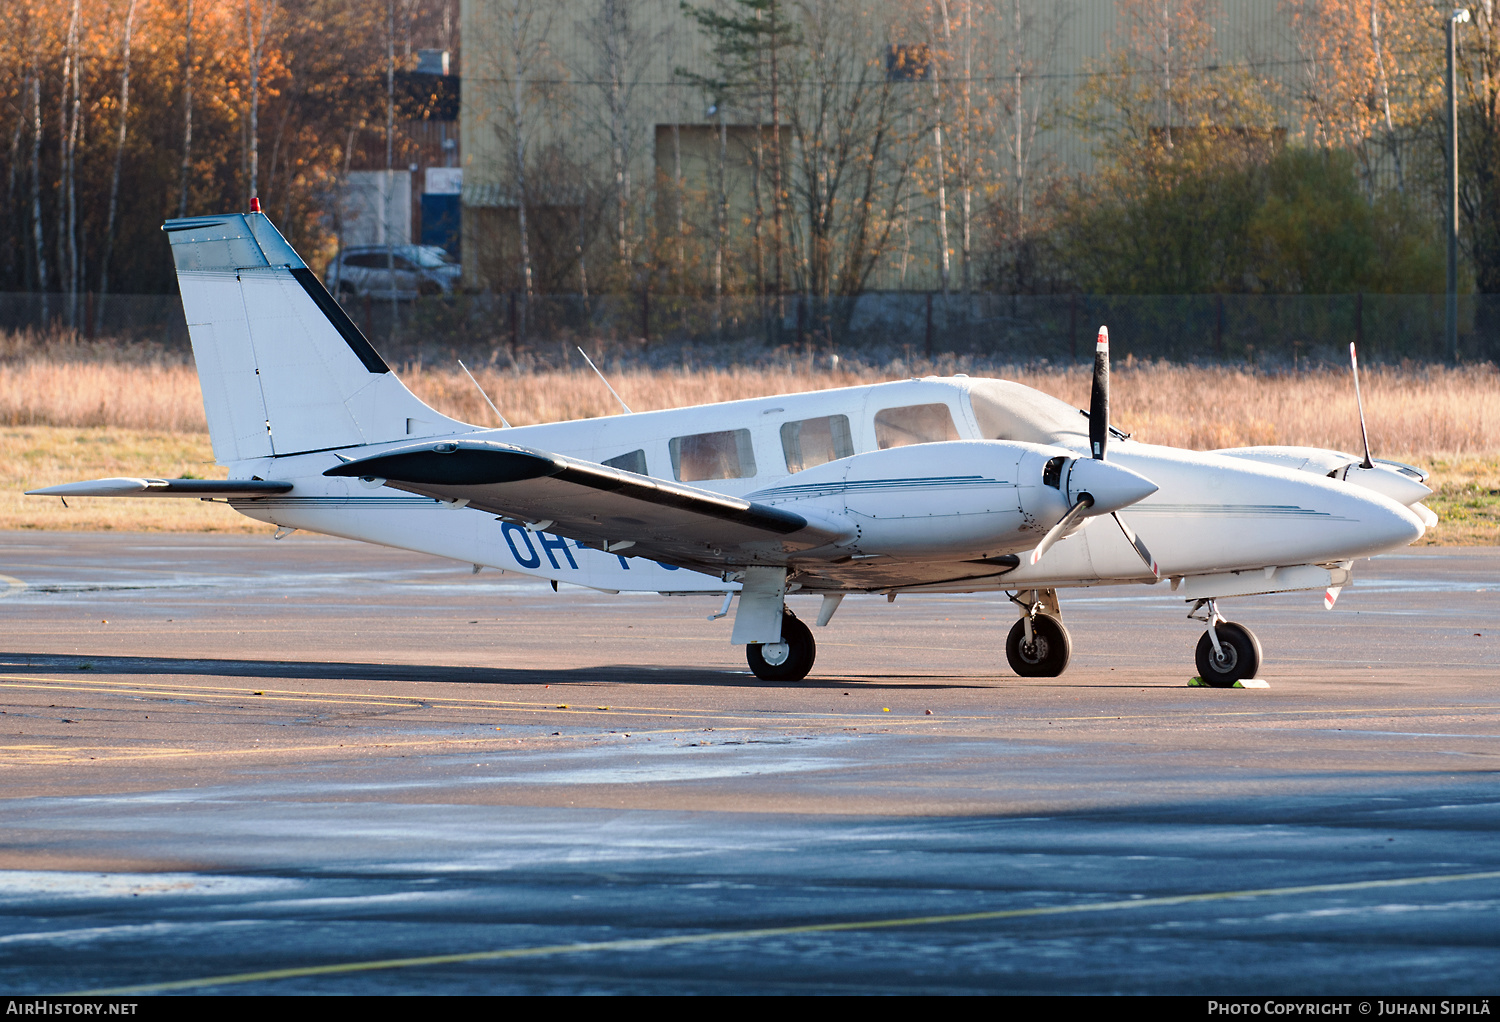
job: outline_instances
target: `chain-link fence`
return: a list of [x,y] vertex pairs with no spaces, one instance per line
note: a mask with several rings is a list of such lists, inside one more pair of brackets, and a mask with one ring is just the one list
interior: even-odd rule
[[[834,355],[870,364],[956,357],[974,364],[1068,363],[1091,360],[1093,335],[1100,323],[1109,325],[1115,358],[1244,363],[1281,367],[1346,360],[1348,342],[1356,341],[1365,362],[1447,361],[1443,295],[1187,295],[1147,296],[870,293],[854,298],[822,299],[808,296],[708,298],[646,294],[585,296],[466,295],[397,302],[355,297],[344,304],[349,315],[390,362],[559,365],[573,361],[575,344],[612,361],[648,365],[715,365],[756,364]],[[112,295],[102,300],[83,295],[71,311],[63,295],[0,294],[0,331],[39,334],[66,334],[70,311],[83,339],[147,348],[168,356],[190,353],[179,299],[168,295]],[[1459,357],[1464,362],[1500,361],[1500,295],[1464,295],[1459,298]]]

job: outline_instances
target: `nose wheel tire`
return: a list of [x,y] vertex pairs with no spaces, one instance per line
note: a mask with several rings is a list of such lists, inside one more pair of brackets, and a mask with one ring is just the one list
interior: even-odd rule
[[1011,668],[1021,677],[1058,677],[1066,669],[1071,653],[1071,641],[1067,631],[1059,620],[1046,614],[1037,614],[1032,619],[1033,642],[1026,643],[1025,622],[1018,619],[1007,636],[1006,655]]
[[784,615],[782,625],[782,642],[774,644],[751,644],[746,647],[746,657],[750,668],[757,678],[769,681],[799,681],[805,678],[812,669],[815,658],[815,643],[812,633],[804,623],[788,611]]
[[1232,687],[1236,682],[1255,677],[1262,663],[1262,651],[1256,636],[1243,626],[1232,622],[1219,622],[1214,629],[1220,645],[1220,654],[1216,655],[1212,641],[1205,631],[1196,648],[1196,664],[1201,678],[1212,687]]

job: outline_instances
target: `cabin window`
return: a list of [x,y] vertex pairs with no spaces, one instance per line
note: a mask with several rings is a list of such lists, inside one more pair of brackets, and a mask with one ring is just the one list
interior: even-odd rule
[[848,416],[834,415],[784,423],[779,430],[788,472],[797,472],[853,455],[854,451]]
[[749,429],[740,429],[672,438],[668,445],[675,478],[680,481],[700,481],[754,477],[757,473]]
[[884,409],[876,414],[875,419],[876,438],[880,449],[935,442],[952,441],[960,439],[948,406],[942,403],[936,403]]
[[636,450],[602,461],[603,465],[616,468],[625,471],[643,475],[647,474],[646,458],[644,450]]

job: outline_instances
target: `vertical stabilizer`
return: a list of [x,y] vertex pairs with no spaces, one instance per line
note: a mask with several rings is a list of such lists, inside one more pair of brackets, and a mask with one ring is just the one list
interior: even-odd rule
[[475,428],[431,410],[405,387],[264,214],[250,213],[171,220],[163,226],[170,240],[216,459],[223,463],[454,432]]

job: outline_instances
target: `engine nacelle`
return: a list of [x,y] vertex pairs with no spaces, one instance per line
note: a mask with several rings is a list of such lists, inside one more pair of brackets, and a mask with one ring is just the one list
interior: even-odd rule
[[[1069,485],[1075,462],[1090,460],[1062,447],[1015,442],[982,440],[930,443],[859,454],[794,474],[775,487],[748,495],[750,499],[795,510],[807,509],[819,517],[843,519],[855,529],[855,538],[840,549],[855,556],[984,558],[1030,550],[1068,510],[1074,498]],[[1113,481],[1108,465],[1103,472],[1087,467],[1077,475],[1088,477],[1101,492]],[[1127,470],[1117,469],[1126,476],[1145,482]],[[1142,497],[1155,489],[1147,482]]]
[[1356,456],[1332,450],[1291,446],[1262,446],[1219,450],[1212,453],[1295,469],[1346,481],[1354,485],[1375,491],[1406,506],[1414,506],[1433,492],[1424,485],[1425,476],[1418,469],[1390,461],[1375,461],[1368,470]]

